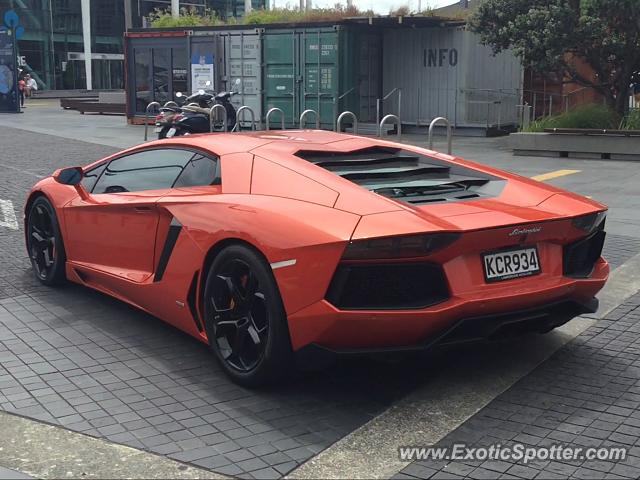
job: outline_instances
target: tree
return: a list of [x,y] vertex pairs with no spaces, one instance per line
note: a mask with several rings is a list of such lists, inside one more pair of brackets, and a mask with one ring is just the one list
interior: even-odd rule
[[[621,115],[626,111],[633,74],[640,71],[640,0],[485,0],[470,20],[471,29],[479,34],[483,42],[491,46],[495,53],[511,48],[525,63],[542,72],[549,71],[558,72],[577,84],[593,88],[604,96],[609,106]],[[591,67],[595,75],[590,77],[580,73],[576,68],[575,59],[579,59]]]

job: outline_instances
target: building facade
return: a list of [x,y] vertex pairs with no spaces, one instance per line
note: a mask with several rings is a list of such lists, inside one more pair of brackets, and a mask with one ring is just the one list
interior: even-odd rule
[[[171,0],[0,0],[0,17],[6,10],[14,10],[19,16],[21,25],[25,28],[25,35],[18,41],[19,61],[24,71],[31,74],[37,81],[41,89],[62,90],[87,88],[87,72],[89,71],[91,89],[124,89],[124,69],[123,38],[126,27],[126,12],[131,11],[131,27],[142,26],[146,16],[155,9],[170,9]],[[202,11],[209,9],[216,11],[221,17],[240,16],[244,15],[244,0],[180,0],[180,7],[195,8]],[[253,8],[260,8],[265,4],[265,0],[253,0]],[[88,18],[83,22],[83,7],[88,9]],[[90,60],[85,57],[85,47],[91,51]],[[85,45],[85,31],[90,31]]]

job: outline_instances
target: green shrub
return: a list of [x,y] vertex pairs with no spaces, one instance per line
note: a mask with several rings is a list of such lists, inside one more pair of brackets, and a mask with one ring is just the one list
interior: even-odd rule
[[211,10],[207,10],[204,15],[200,15],[194,10],[181,8],[179,17],[174,18],[169,10],[155,9],[149,16],[150,23],[152,27],[157,28],[183,27],[200,26],[211,26],[218,25],[222,23],[215,12]]
[[623,119],[620,124],[620,129],[629,130],[640,130],[640,109],[636,108],[631,110]]
[[527,130],[531,132],[540,132],[548,128],[573,128],[596,129],[616,129],[619,125],[619,118],[614,110],[602,105],[590,104],[581,106],[562,114],[543,118],[532,122]]
[[373,12],[364,12],[353,6],[349,7],[337,4],[331,8],[317,8],[307,11],[288,8],[273,8],[268,10],[260,9],[249,12],[241,21],[246,24],[259,24],[282,23],[337,21],[350,17],[354,17],[366,15],[373,15]]

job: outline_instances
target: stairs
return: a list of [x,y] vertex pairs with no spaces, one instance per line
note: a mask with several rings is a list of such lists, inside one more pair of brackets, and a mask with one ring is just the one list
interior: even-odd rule
[[[358,135],[377,136],[378,134],[378,124],[374,123],[358,123]],[[395,134],[396,130],[396,126],[392,124],[386,124],[383,126],[384,134],[389,135]],[[347,125],[345,129],[346,132],[353,133],[353,129],[351,125]]]

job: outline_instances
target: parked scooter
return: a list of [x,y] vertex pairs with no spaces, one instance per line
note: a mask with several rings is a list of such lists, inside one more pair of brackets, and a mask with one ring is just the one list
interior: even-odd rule
[[160,108],[160,112],[155,118],[155,128],[154,132],[158,134],[158,139],[166,138],[168,132],[172,127],[174,123],[175,116],[181,114],[181,107],[176,104],[174,105],[165,106]]
[[[231,131],[234,127],[236,123],[236,109],[230,101],[231,96],[237,93],[236,91],[224,92],[216,94],[200,90],[186,98],[180,112],[172,115],[163,117],[171,120],[170,124],[164,124],[157,118],[156,127],[159,128],[159,138],[169,138],[176,136],[210,132],[210,111],[214,104],[219,104],[224,107],[226,114],[227,131]],[[180,99],[184,97],[181,92],[177,92],[176,97]],[[240,85],[240,81],[238,78],[235,83],[236,87]],[[219,124],[224,124],[223,120],[219,120]]]

